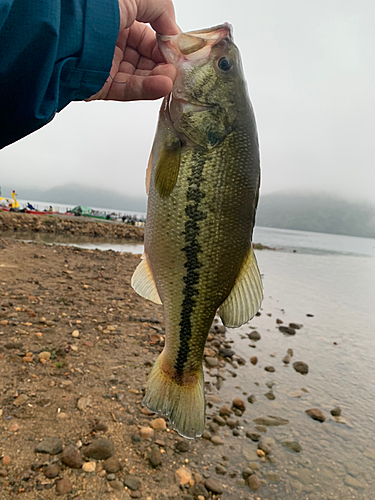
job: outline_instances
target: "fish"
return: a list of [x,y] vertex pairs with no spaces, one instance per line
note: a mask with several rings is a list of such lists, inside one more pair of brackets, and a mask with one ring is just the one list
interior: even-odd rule
[[132,277],[131,285],[139,295],[163,306],[165,319],[165,344],[148,377],[143,403],[150,411],[168,417],[172,428],[185,438],[192,439],[202,435],[205,424],[205,410],[203,356],[206,339],[217,311],[224,325],[228,327],[238,327],[251,319],[259,309],[263,296],[262,280],[251,244],[260,184],[260,155],[256,123],[246,84],[239,51],[234,42],[231,25],[226,23],[211,28],[183,33],[174,36],[158,35],[158,45],[165,59],[178,69],[172,91],[163,101],[146,175],[148,198],[143,257]]

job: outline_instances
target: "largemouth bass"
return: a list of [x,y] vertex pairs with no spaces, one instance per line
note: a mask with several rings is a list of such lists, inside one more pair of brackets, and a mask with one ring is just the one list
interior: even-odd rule
[[165,345],[148,378],[144,403],[151,411],[168,416],[173,428],[186,438],[195,438],[203,433],[205,422],[204,384],[202,364],[204,347],[216,310],[227,327],[238,327],[251,319],[259,309],[262,298],[261,278],[251,244],[260,180],[259,151],[256,124],[242,69],[239,51],[233,42],[231,25],[225,24],[208,29],[184,33],[174,36],[159,36],[159,46],[166,59],[177,67],[177,76],[172,92],[163,101],[146,179],[149,186],[144,255],[132,278],[132,286],[142,296],[164,306],[166,332]]

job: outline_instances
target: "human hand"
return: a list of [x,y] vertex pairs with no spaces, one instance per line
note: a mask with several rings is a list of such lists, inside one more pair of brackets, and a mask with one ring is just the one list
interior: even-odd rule
[[[166,64],[162,55],[157,46],[156,33],[174,35],[180,31],[175,21],[174,7],[171,0],[119,0],[120,16],[120,31],[116,44],[110,76],[101,90],[87,100],[112,100],[121,101],[157,99],[166,95],[172,90],[173,82],[176,76],[176,68],[171,64]],[[151,23],[152,29],[144,23]]]

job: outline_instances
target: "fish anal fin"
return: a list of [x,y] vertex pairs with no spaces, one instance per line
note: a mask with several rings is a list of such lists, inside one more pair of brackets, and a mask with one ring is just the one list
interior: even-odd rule
[[131,281],[131,285],[134,290],[141,296],[157,304],[162,304],[156,286],[149,264],[145,255],[143,255],[141,261],[134,272]]
[[255,255],[251,247],[245,258],[235,283],[228,297],[221,305],[219,309],[219,314],[225,326],[232,327],[238,327],[247,322],[254,316],[259,309],[263,298],[262,282]]
[[192,383],[179,383],[171,377],[169,373],[163,369],[164,350],[156,361],[149,376],[146,386],[146,392],[143,403],[152,412],[168,417],[173,429],[177,431],[180,435],[186,438],[191,439],[201,436],[204,430],[205,422],[205,409],[204,386],[203,373],[202,368],[194,375]]
[[155,179],[155,186],[161,198],[167,198],[171,193],[177,181],[180,166],[181,148],[181,143],[179,139],[173,139],[175,140],[165,142],[161,150],[157,165],[156,164]]

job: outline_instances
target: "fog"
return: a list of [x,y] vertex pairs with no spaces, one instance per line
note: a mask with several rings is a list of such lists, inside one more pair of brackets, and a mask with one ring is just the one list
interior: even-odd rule
[[[262,169],[262,193],[266,194],[285,189],[298,192],[306,189],[342,196],[347,199],[373,201],[375,180],[375,151],[373,146],[375,125],[375,32],[373,28],[375,4],[364,0],[356,2],[338,0],[307,2],[292,0],[233,1],[176,0],[175,5],[178,23],[183,30],[199,29],[228,21],[233,25],[235,41],[240,49],[251,98],[256,114],[261,147]],[[144,177],[161,101],[126,103],[101,102],[93,103],[72,103],[41,130],[0,151],[0,186],[12,186],[22,199],[22,188],[47,189],[60,184],[77,183],[98,189],[108,189],[133,196],[144,196]]]

